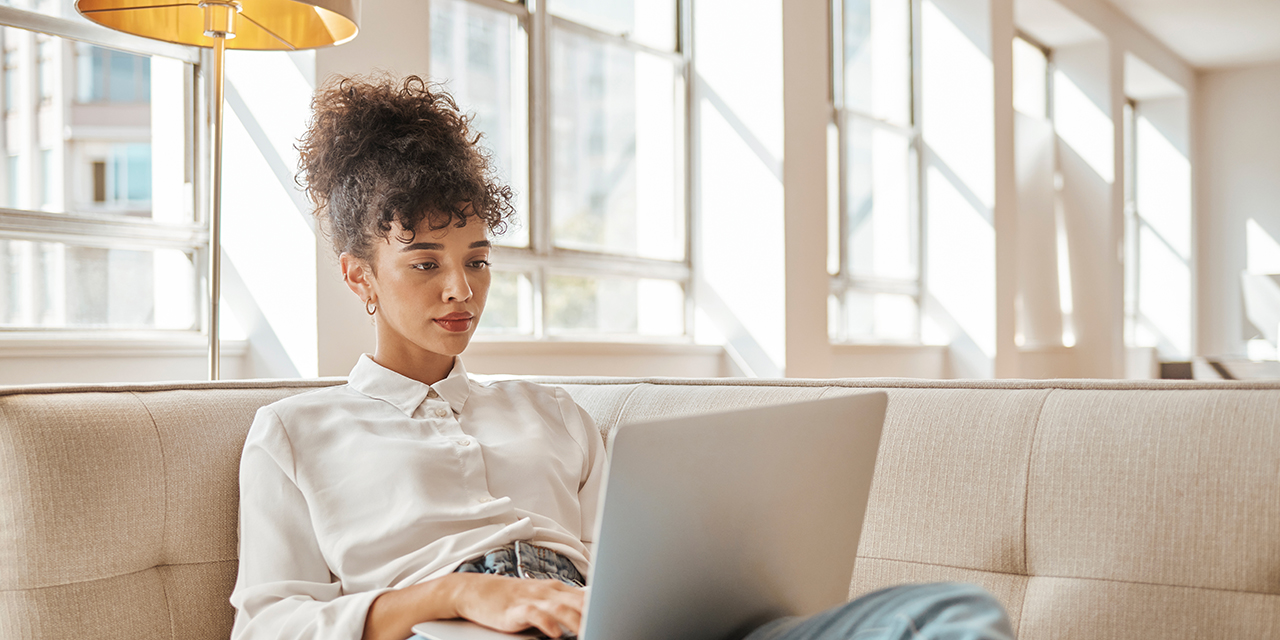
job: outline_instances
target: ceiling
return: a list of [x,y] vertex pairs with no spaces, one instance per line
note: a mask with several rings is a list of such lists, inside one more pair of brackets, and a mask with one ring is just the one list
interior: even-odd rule
[[1280,0],[1109,0],[1114,5],[1193,66],[1203,68],[1215,68],[1252,65],[1280,61]]

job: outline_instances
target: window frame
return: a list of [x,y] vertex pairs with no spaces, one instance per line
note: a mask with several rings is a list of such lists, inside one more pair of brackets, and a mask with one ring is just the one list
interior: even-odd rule
[[[548,0],[453,0],[513,15],[527,33],[528,145],[528,247],[497,245],[492,249],[496,271],[522,274],[529,278],[532,290],[532,328],[530,333],[478,332],[475,338],[486,341],[608,341],[693,343],[694,329],[694,291],[696,278],[694,180],[695,143],[691,33],[691,0],[676,0],[676,34],[674,51],[666,51],[553,14],[546,7]],[[634,52],[655,56],[672,63],[684,83],[683,112],[675,114],[681,121],[683,175],[679,177],[684,213],[684,259],[666,260],[555,247],[552,235],[552,139],[551,38],[557,29]],[[596,332],[570,333],[549,333],[545,300],[548,281],[552,275],[659,279],[677,281],[684,291],[683,334],[676,336],[653,336]]]
[[[203,71],[211,66],[210,50],[148,39],[109,29],[84,21],[0,5],[0,27],[10,27],[61,39],[63,44],[79,42],[141,55],[166,57],[190,64],[193,72],[192,94],[190,102],[192,130],[187,151],[191,169],[194,220],[188,223],[169,223],[134,217],[70,210],[55,213],[31,209],[0,208],[0,240],[59,243],[70,246],[141,251],[177,250],[194,255],[194,299],[195,324],[187,329],[144,329],[117,327],[0,327],[0,342],[6,337],[21,337],[27,343],[32,335],[93,336],[95,340],[145,336],[190,338],[207,331],[207,302],[205,294],[209,261],[209,165],[202,152],[211,133],[206,114],[211,113],[212,79]],[[10,156],[6,152],[0,160],[7,175]],[[37,96],[30,106],[33,110],[41,107]],[[28,151],[40,151],[34,142]],[[38,74],[38,59],[33,67]],[[34,91],[36,82],[28,83]],[[35,162],[32,155],[27,164]]]
[[[830,274],[829,299],[834,296],[837,306],[834,331],[829,330],[828,340],[833,344],[922,344],[927,270],[927,214],[924,195],[925,171],[921,96],[922,92],[922,0],[908,0],[909,24],[909,126],[903,126],[847,106],[844,102],[844,0],[832,0],[828,5],[830,21],[829,39],[831,70],[829,81],[830,125],[835,130],[837,142],[837,174],[836,204],[828,209],[838,219],[827,226],[837,232],[837,240],[827,244],[838,251],[837,271]],[[848,217],[849,212],[848,189],[849,147],[845,122],[855,119],[908,137],[908,188],[910,224],[914,225],[915,278],[870,277],[849,274]],[[852,292],[910,295],[916,304],[916,321],[913,336],[904,341],[871,336],[849,336],[846,295]]]

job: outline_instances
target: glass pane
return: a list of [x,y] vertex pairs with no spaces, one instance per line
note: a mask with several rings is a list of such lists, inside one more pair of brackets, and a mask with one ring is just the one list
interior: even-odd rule
[[1184,357],[1190,353],[1190,270],[1186,259],[1179,256],[1147,226],[1143,225],[1139,232],[1138,315],[1136,340],[1140,346],[1159,346],[1164,357]]
[[913,161],[908,137],[856,116],[849,119],[846,126],[848,167],[847,190],[848,269],[853,276],[913,279],[919,274],[915,239],[918,231],[911,205],[910,188]]
[[556,33],[552,64],[552,238],[556,247],[680,261],[684,256],[685,236],[683,118],[684,89],[681,77],[671,62],[562,31]]
[[844,0],[843,9],[844,35],[844,95],[845,107],[902,125],[909,125],[911,121],[911,34],[910,0]]
[[21,33],[16,30],[6,29],[4,59],[4,107],[6,112],[14,111],[22,101],[20,97],[20,88],[22,84],[22,72],[18,48],[21,39],[14,37],[10,37],[10,33]]
[[1137,213],[1184,259],[1189,259],[1191,244],[1191,174],[1189,161],[1185,153],[1176,146],[1149,120],[1142,116],[1140,107],[1136,120],[1136,169],[1135,184]]
[[675,0],[549,0],[548,10],[554,14],[611,34],[620,35],[658,49],[674,51],[677,43],[677,4]]
[[846,305],[845,314],[847,338],[853,341],[875,340],[880,341],[916,341],[918,336],[919,311],[917,303],[912,296],[900,294],[872,293],[851,291],[846,294],[845,301]]
[[175,250],[140,251],[86,247],[58,243],[0,240],[0,326],[8,328],[104,328],[189,330],[195,328],[197,311],[195,261],[193,255]]
[[76,18],[78,14],[74,8],[75,0],[0,0],[0,5],[8,6],[49,15]]
[[676,336],[684,334],[684,288],[675,281],[610,277],[590,277],[555,275],[548,278],[545,303],[547,332],[555,334],[589,333],[632,334],[659,336]]
[[51,102],[56,94],[57,86],[57,76],[55,64],[55,54],[54,50],[58,43],[50,38],[38,39],[37,47],[39,56],[38,65],[38,89],[37,93],[41,102]]
[[533,331],[533,289],[530,277],[524,273],[494,270],[492,274],[492,279],[485,308],[478,330],[484,333],[530,335]]
[[484,134],[480,144],[491,151],[500,178],[514,190],[517,215],[508,232],[497,240],[498,244],[523,247],[529,244],[528,217],[528,144],[527,35],[519,20],[511,14],[456,0],[437,0],[432,2],[432,37],[431,76],[443,84],[464,111],[474,115],[473,126]]
[[[4,114],[6,131],[22,133],[5,137],[8,181],[3,202],[14,208],[58,212],[112,214],[179,223],[194,220],[193,151],[188,145],[194,120],[186,110],[193,104],[194,72],[190,65],[171,59],[147,57],[79,43],[69,46],[62,39],[50,38],[40,45],[32,32],[5,27],[5,87],[40,87],[44,100],[28,100],[19,88],[7,93],[14,106]],[[65,82],[76,89],[73,97],[58,90]],[[25,78],[39,79],[34,85]]]
[[1039,48],[1020,38],[1015,38],[1013,42],[1014,100],[1014,108],[1027,115],[1039,118],[1047,118],[1047,72],[1048,62],[1045,53]]

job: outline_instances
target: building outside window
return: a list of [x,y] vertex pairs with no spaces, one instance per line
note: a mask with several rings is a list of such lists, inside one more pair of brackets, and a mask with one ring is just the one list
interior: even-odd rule
[[515,228],[498,240],[492,289],[481,329],[484,333],[527,338],[584,337],[686,339],[691,297],[686,157],[689,135],[686,121],[688,56],[679,33],[682,4],[676,0],[550,1],[533,9],[520,2],[432,0],[432,76],[452,93],[464,110],[473,114],[503,178],[514,188],[519,215]]
[[916,107],[916,63],[920,49],[912,0],[837,0],[833,5],[833,65],[832,98],[834,121],[829,127],[830,205],[828,268],[833,280],[829,300],[829,334],[833,342],[920,342],[921,332],[921,190],[920,167],[921,129]]
[[0,9],[0,38],[3,42],[5,179],[0,212],[0,333],[24,331],[107,330],[200,331],[200,278],[207,235],[196,213],[197,175],[190,128],[199,118],[169,109],[153,109],[154,104],[196,105],[198,50],[164,44],[85,26],[68,3],[9,3]]

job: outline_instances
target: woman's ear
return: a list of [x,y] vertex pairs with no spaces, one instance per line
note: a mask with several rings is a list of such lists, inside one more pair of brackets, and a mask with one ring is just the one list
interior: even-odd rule
[[344,280],[350,289],[365,303],[376,302],[373,284],[373,270],[367,261],[347,252],[342,252],[339,257],[339,261]]

